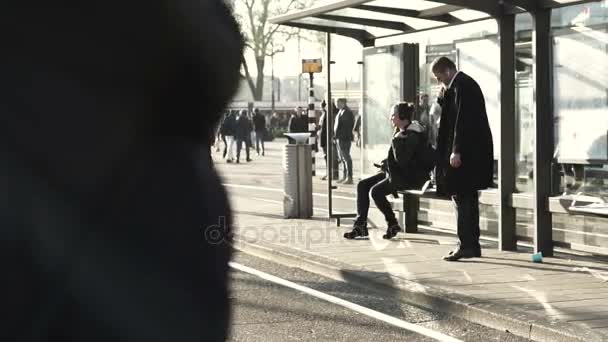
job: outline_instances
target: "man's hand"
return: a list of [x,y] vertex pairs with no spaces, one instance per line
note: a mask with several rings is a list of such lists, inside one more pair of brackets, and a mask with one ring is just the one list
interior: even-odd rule
[[381,164],[375,163],[373,163],[374,166],[380,169],[382,170],[380,171],[385,171],[387,167],[386,164],[386,160],[384,160],[379,163]]
[[446,91],[446,87],[442,85],[440,89],[438,94],[438,98],[443,99],[444,96]]
[[459,153],[452,153],[450,156],[450,165],[454,168],[459,168],[462,164],[461,160],[460,155]]

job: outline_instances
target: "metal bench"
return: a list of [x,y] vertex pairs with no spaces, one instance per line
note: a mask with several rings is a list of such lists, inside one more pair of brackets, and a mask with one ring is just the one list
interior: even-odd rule
[[429,179],[420,190],[413,190],[415,189],[408,190],[396,191],[403,196],[403,210],[405,214],[405,233],[418,233],[418,213],[420,206],[420,198],[422,197],[426,198],[443,199],[437,196],[434,188],[430,188],[431,182]]

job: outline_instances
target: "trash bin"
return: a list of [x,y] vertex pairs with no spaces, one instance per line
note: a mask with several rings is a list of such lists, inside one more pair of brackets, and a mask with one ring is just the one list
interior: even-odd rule
[[283,162],[284,182],[284,194],[283,198],[285,218],[310,218],[313,214],[312,177],[311,145],[307,144],[310,133],[286,133],[286,135],[295,140],[296,144],[288,144],[284,146]]

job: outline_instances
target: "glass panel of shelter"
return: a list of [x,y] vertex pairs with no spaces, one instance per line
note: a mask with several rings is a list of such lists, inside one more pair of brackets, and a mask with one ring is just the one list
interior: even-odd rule
[[554,9],[552,14],[554,101],[555,133],[557,183],[555,187],[556,192],[564,194],[583,194],[608,203],[608,7],[603,3],[595,2]]
[[402,85],[403,75],[403,45],[398,45],[385,47],[365,49],[363,55],[363,78],[364,82],[362,127],[363,131],[361,155],[361,170],[363,175],[372,175],[378,170],[372,165],[379,162],[385,158],[393,131],[390,122],[390,106],[403,99]]
[[[608,202],[608,25],[608,8],[600,3],[587,3],[552,10],[553,76],[554,142],[555,146],[554,161],[554,195],[587,195]],[[533,88],[532,21],[531,14],[523,13],[516,16],[516,133],[517,191],[533,193],[534,110]]]

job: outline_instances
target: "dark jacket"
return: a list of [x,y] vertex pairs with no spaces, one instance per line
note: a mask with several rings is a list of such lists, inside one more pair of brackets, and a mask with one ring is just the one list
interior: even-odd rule
[[278,117],[272,116],[270,119],[270,128],[272,129],[276,129],[278,128],[280,123],[280,119]]
[[220,132],[223,136],[234,136],[236,133],[236,129],[237,119],[235,114],[230,114],[224,118],[221,125]]
[[266,120],[264,115],[260,113],[254,115],[253,120],[254,127],[256,132],[264,132],[266,129]]
[[231,215],[226,193],[209,159],[208,135],[237,88],[243,43],[237,25],[223,1],[150,0],[144,8],[133,2],[121,3],[120,9],[98,0],[90,0],[67,9],[45,4],[33,11],[30,4],[15,2],[0,7],[3,26],[0,36],[6,50],[0,56],[1,89],[0,96],[0,154],[2,189],[0,204],[0,264],[3,274],[0,296],[0,341],[95,342],[225,341],[229,325],[228,268],[231,252],[229,241]]
[[[484,189],[490,187],[493,182],[493,140],[486,112],[484,96],[477,82],[461,71],[456,75],[451,88],[446,91],[440,103],[442,107],[441,121],[438,136],[437,150],[439,159],[437,167],[437,185],[439,194],[449,195],[465,191],[472,191]],[[456,169],[450,166],[449,159],[452,152],[461,154],[462,165]]]
[[425,142],[425,130],[417,121],[413,121],[405,130],[397,133],[392,139],[387,158],[382,163],[382,170],[386,173],[389,180],[396,190],[415,189],[421,188],[424,183],[428,178],[428,174],[419,168],[417,160],[421,150]]
[[291,133],[304,133],[308,132],[308,126],[307,117],[302,116],[292,115],[289,121],[288,126],[288,132]]
[[[327,115],[327,110],[323,110],[323,112],[320,119],[320,126],[321,128],[319,132],[319,136],[320,144],[323,148],[327,147],[327,133],[328,123],[329,121]],[[335,121],[335,116],[336,114],[334,111],[333,115]]]
[[250,119],[246,116],[240,116],[237,121],[236,126],[236,130],[235,135],[237,140],[241,140],[249,142],[251,137],[251,133],[253,129],[253,127]]
[[336,138],[334,139],[352,141],[353,139],[354,117],[353,112],[347,107],[345,107],[343,113],[339,116],[339,109],[336,115],[336,120],[338,120],[338,126],[334,136]]

